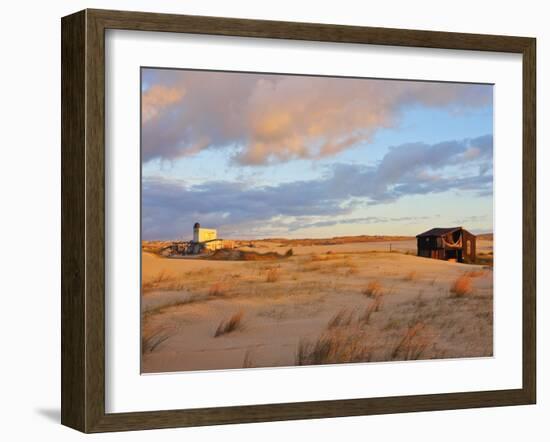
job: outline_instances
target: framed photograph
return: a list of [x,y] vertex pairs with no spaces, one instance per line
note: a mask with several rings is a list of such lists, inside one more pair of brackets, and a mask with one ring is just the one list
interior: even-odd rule
[[535,38],[98,10],[87,10],[62,18],[62,423],[83,433],[530,404],[536,401],[535,288],[536,277]]

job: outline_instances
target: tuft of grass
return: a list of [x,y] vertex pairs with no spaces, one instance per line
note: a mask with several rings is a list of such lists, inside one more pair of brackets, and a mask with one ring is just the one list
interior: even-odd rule
[[334,260],[342,259],[344,257],[342,255],[338,255],[331,252],[328,252],[324,254],[313,254],[309,256],[310,263],[311,262],[319,262],[319,261],[323,262],[327,261]]
[[148,336],[142,334],[142,346],[141,344],[142,353],[152,353],[157,347],[168,339],[175,334],[174,330],[165,328],[159,330]]
[[172,279],[168,274],[166,270],[163,269],[154,276],[151,280],[152,283],[155,284],[159,284],[161,283],[169,280]]
[[467,271],[466,276],[473,278],[485,276],[486,273],[485,270],[473,270],[468,272]]
[[416,271],[412,271],[408,273],[403,277],[403,280],[408,281],[412,281],[416,279],[417,277],[417,273]]
[[461,298],[467,295],[471,294],[472,290],[471,283],[471,277],[467,275],[469,274],[465,274],[460,276],[451,284],[450,291],[452,297]]
[[365,310],[362,315],[359,315],[358,322],[365,325],[369,325],[371,317],[373,313],[381,311],[383,303],[383,296],[379,293],[374,299],[368,306]]
[[251,350],[249,349],[247,349],[244,356],[243,363],[243,368],[250,368],[254,366],[254,363],[251,356]]
[[353,319],[353,312],[349,312],[347,309],[343,308],[331,318],[327,325],[328,329],[345,326],[349,326]]
[[274,268],[270,268],[267,270],[266,277],[266,282],[271,283],[277,282],[280,278],[280,269],[275,267]]
[[367,286],[362,292],[363,294],[369,298],[374,298],[381,295],[382,291],[382,287],[381,283],[376,280],[374,280],[369,282]]
[[174,276],[169,274],[166,270],[163,269],[151,278],[145,281],[142,281],[142,289],[144,293],[152,291],[156,289],[159,289],[161,285],[174,280]]
[[419,359],[428,347],[431,342],[429,338],[421,334],[425,327],[425,323],[418,322],[407,328],[403,336],[394,347],[390,355],[390,360],[415,360]]
[[190,304],[204,301],[208,300],[208,297],[204,295],[190,295],[186,297],[181,299],[177,299],[163,304],[158,304],[151,307],[146,310],[142,310],[142,317],[145,318],[158,314],[163,313],[167,308],[182,306]]
[[215,283],[214,283],[209,287],[208,294],[209,297],[222,297],[227,295],[228,293],[228,285],[222,282],[217,282]]
[[312,342],[307,340],[300,340],[298,347],[295,361],[296,365],[315,365],[358,362],[369,362],[371,359],[371,353],[363,341],[362,337],[359,335],[343,336],[335,334],[324,334]]
[[239,330],[243,328],[243,321],[244,313],[243,311],[239,311],[228,318],[228,319],[220,321],[220,322],[215,332],[214,337],[218,337]]
[[390,317],[382,329],[382,331],[384,331],[395,330],[399,328],[401,322],[398,320],[394,318]]

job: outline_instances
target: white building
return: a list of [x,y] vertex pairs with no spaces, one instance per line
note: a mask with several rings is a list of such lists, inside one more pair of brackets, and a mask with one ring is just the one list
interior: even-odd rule
[[234,248],[234,241],[227,241],[217,238],[217,231],[214,229],[210,229],[202,228],[198,222],[193,225],[193,239],[192,243],[191,248],[193,254],[200,253],[200,251],[206,249],[212,251],[224,248]]
[[202,228],[198,222],[194,224],[193,233],[193,242],[200,243],[215,240],[217,239],[217,231],[214,229],[210,229]]

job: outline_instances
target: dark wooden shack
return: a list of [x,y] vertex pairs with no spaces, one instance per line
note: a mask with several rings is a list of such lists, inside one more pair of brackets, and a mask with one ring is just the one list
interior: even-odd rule
[[417,240],[417,256],[443,260],[456,260],[457,262],[474,263],[476,259],[476,236],[461,227],[452,227],[450,228],[433,228],[416,236]]

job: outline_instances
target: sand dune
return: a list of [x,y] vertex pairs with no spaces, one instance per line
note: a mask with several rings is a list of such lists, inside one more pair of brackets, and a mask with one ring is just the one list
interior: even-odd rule
[[[414,256],[416,244],[415,240],[391,241],[391,254],[388,241],[304,246],[293,247],[293,257],[272,262],[214,261],[199,259],[170,259],[143,252],[142,333],[142,372],[156,372],[254,367],[289,366],[301,364],[492,356],[493,282],[492,268],[433,260]],[[289,247],[276,242],[264,242],[260,250],[284,253]],[[219,328],[228,325],[233,315],[243,315],[230,331],[215,336]],[[453,284],[461,277],[466,281],[465,293],[452,293]],[[492,250],[492,240],[481,240],[477,249],[486,253]]]

